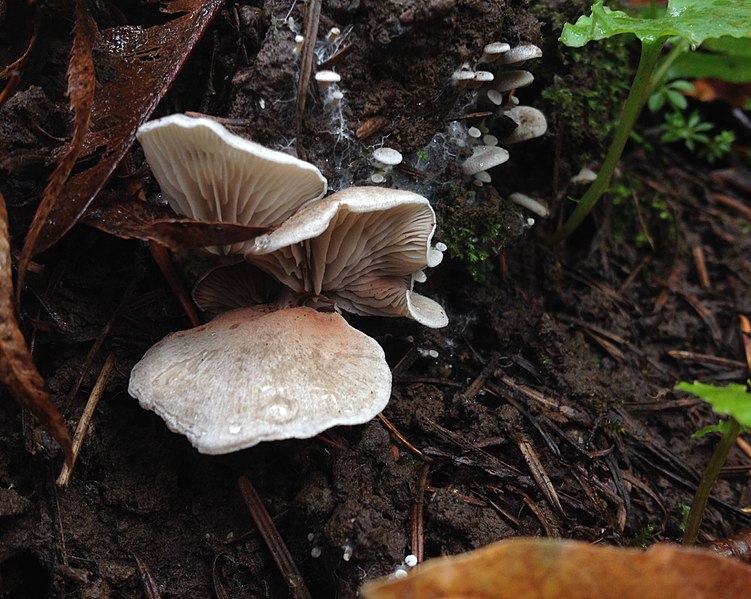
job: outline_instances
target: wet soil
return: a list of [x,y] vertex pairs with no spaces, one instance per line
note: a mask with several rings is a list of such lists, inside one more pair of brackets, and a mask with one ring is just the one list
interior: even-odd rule
[[[115,364],[67,489],[55,486],[61,456],[34,420],[3,394],[0,404],[0,597],[143,597],[152,583],[162,597],[289,597],[289,592],[238,491],[238,479],[245,476],[257,490],[313,597],[355,597],[363,581],[393,573],[408,554],[423,549],[425,558],[455,553],[517,535],[559,536],[626,546],[679,539],[685,511],[716,438],[692,439],[692,432],[717,420],[706,405],[672,389],[676,381],[740,382],[746,375],[737,315],[751,313],[751,239],[748,216],[751,177],[737,157],[713,168],[670,150],[629,148],[614,192],[568,243],[547,249],[534,232],[552,229],[579,191],[567,179],[601,152],[601,132],[586,128],[592,106],[582,106],[576,123],[549,112],[550,130],[543,138],[511,147],[512,160],[493,171],[493,183],[479,188],[461,178],[459,166],[469,147],[451,147],[450,121],[476,109],[473,93],[450,84],[451,73],[465,62],[473,63],[489,41],[532,42],[545,48],[545,58],[529,66],[538,80],[518,94],[523,103],[554,111],[556,98],[543,90],[593,84],[599,49],[587,49],[589,60],[564,59],[555,47],[556,25],[572,17],[572,3],[548,3],[532,12],[523,2],[456,0],[325,1],[318,37],[337,25],[352,49],[335,63],[345,100],[335,111],[321,95],[310,95],[301,144],[335,189],[366,181],[372,172],[367,153],[382,143],[403,151],[408,168],[388,173],[386,184],[421,191],[433,201],[440,220],[437,238],[453,242],[443,264],[431,273],[423,292],[444,304],[452,322],[445,329],[428,330],[411,321],[352,317],[351,323],[381,342],[394,373],[393,395],[382,421],[330,430],[322,438],[266,443],[228,456],[202,456],[126,393],[129,371],[146,349],[168,332],[190,326],[143,243],[119,240],[80,226],[37,259],[20,307],[36,359],[69,423],[74,426],[107,355]],[[294,143],[296,64],[292,50],[305,6],[274,0],[226,5],[157,113],[196,110],[234,119],[237,132],[278,149]],[[56,20],[67,9],[50,5],[40,49],[47,58],[29,66],[21,88],[0,111],[0,189],[7,200],[17,249],[60,149],[65,63],[70,41]],[[706,513],[701,540],[725,537],[749,525],[741,509],[751,501],[747,456],[735,449]],[[528,215],[501,198],[520,189],[546,201],[555,214],[529,228]],[[695,257],[702,253],[709,279],[702,282]],[[483,255],[470,260],[468,247],[482,244]],[[606,100],[615,115],[618,91]],[[748,132],[738,129],[739,143],[748,145]],[[729,197],[745,208],[745,213],[721,199]],[[12,39],[6,25],[0,43]]]

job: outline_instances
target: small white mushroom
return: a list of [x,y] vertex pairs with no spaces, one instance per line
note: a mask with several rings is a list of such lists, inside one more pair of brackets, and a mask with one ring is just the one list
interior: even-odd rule
[[471,138],[478,139],[482,136],[482,132],[479,128],[472,126],[467,131],[467,133]]
[[475,89],[480,87],[484,84],[489,83],[493,81],[495,76],[492,72],[479,70],[475,71],[472,79],[469,83],[468,87],[471,89]]
[[523,70],[514,70],[512,71],[503,72],[495,82],[494,87],[499,93],[506,93],[512,90],[522,88],[528,86],[534,81],[534,77],[530,72]]
[[503,104],[503,95],[499,92],[494,89],[489,89],[486,93],[487,97],[490,102],[496,106],[499,106]]
[[477,63],[487,63],[495,61],[503,54],[509,51],[511,47],[508,43],[502,42],[496,42],[488,44],[484,47],[482,56]]
[[597,177],[597,173],[587,167],[582,167],[580,171],[575,175],[571,178],[570,183],[577,185],[587,185],[593,183]]
[[527,106],[517,106],[508,110],[504,111],[504,115],[512,119],[518,125],[511,134],[501,139],[499,143],[506,144],[512,144],[540,137],[546,133],[547,129],[547,122],[543,113],[535,108]]
[[[316,167],[287,154],[269,149],[231,133],[215,121],[205,118],[193,118],[177,114],[146,123],[137,131],[137,137],[142,146],[148,162],[170,206],[178,213],[197,220],[229,222],[260,227],[278,226],[306,202],[323,197],[327,188],[327,181]],[[227,246],[206,248],[213,253],[240,253],[248,246],[246,242]]]
[[401,153],[395,149],[386,147],[380,147],[373,151],[372,155],[374,166],[381,168],[387,169],[402,163],[403,157]]
[[142,407],[155,411],[173,431],[183,434],[203,454],[222,454],[250,447],[262,441],[311,437],[333,426],[359,424],[370,420],[386,406],[391,392],[391,374],[382,349],[375,340],[349,326],[341,316],[332,312],[322,313],[306,306],[260,314],[252,308],[229,311],[203,326],[169,335],[150,349],[132,370],[128,392],[138,399]]
[[327,33],[325,37],[326,42],[333,43],[340,37],[341,33],[341,29],[337,27],[332,27]]
[[514,65],[521,64],[529,60],[539,58],[542,56],[542,50],[538,47],[532,44],[521,44],[514,47],[499,57],[499,62],[506,65]]
[[467,68],[462,68],[452,73],[452,82],[459,87],[467,87],[474,79],[475,75],[474,71]]
[[473,148],[473,155],[466,159],[462,164],[462,173],[467,176],[472,176],[504,163],[509,159],[509,152],[503,148],[496,146],[489,146],[484,145]]
[[516,204],[525,208],[543,218],[549,216],[550,213],[548,207],[540,201],[520,192],[516,192],[509,195],[509,200]]
[[337,83],[341,82],[341,76],[337,73],[333,71],[327,70],[322,70],[315,73],[315,79],[318,85],[319,90],[323,91],[331,85]]
[[415,273],[427,267],[437,266],[442,258],[442,251],[430,245],[436,224],[435,215],[427,199],[417,194],[401,190],[373,187],[351,187],[304,207],[273,232],[255,239],[253,248],[246,253],[245,258],[271,274],[298,293],[324,297],[337,303],[342,309],[356,314],[410,317],[429,327],[437,328],[447,325],[448,319],[439,304],[414,292]]
[[305,40],[304,36],[299,34],[294,37],[295,45],[294,53],[299,55],[302,51]]

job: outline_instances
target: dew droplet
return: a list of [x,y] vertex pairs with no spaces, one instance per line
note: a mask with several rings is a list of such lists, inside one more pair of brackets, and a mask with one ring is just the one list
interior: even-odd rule
[[230,434],[239,434],[242,429],[242,425],[238,424],[234,424],[230,425],[229,430]]
[[267,419],[274,423],[280,424],[288,422],[296,416],[298,409],[297,403],[291,400],[284,398],[277,398],[265,406],[264,410],[264,414]]

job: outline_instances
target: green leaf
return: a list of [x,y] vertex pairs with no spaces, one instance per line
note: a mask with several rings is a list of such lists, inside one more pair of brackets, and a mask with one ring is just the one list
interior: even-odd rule
[[601,0],[592,5],[592,15],[580,17],[575,24],[566,24],[560,38],[561,42],[571,47],[581,47],[590,41],[604,39],[626,33],[633,33],[643,42],[653,42],[673,36],[684,38],[695,48],[708,38],[717,38],[722,36],[741,37],[751,37],[751,0],[670,0],[664,16],[652,19],[632,17],[621,11],[614,11],[604,6]]
[[711,77],[734,83],[743,83],[751,81],[751,38],[737,38],[725,36],[724,37],[707,39],[696,53],[685,53],[678,57],[669,70],[668,78],[682,77],[698,79]]
[[687,99],[683,94],[676,90],[668,89],[665,94],[671,105],[677,109],[682,110],[687,108]]
[[666,96],[662,93],[657,92],[652,94],[648,99],[647,103],[648,107],[651,112],[656,112],[660,110],[665,104]]
[[680,382],[674,389],[688,392],[698,396],[710,404],[716,413],[733,416],[743,427],[751,427],[751,393],[747,392],[745,385],[733,384],[723,387],[718,387],[697,382],[690,383]]
[[692,434],[692,438],[697,439],[701,438],[711,433],[718,432],[724,434],[729,428],[729,420],[724,420],[716,424],[705,426]]

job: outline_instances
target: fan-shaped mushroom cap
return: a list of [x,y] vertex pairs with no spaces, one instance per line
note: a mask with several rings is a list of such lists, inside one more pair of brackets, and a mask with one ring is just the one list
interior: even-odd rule
[[431,245],[435,224],[435,215],[427,199],[412,192],[376,187],[351,187],[304,207],[273,232],[256,238],[253,246],[245,255],[246,259],[265,270],[299,293],[323,294],[339,303],[344,310],[360,314],[412,317],[427,326],[438,327],[447,325],[447,317],[438,304],[431,310],[419,310],[413,307],[425,305],[412,290],[413,275],[427,266],[436,266],[442,260],[442,252]]
[[128,392],[138,399],[142,407],[155,411],[173,431],[184,434],[201,453],[222,454],[250,447],[262,441],[311,437],[333,426],[367,422],[387,405],[391,390],[391,374],[382,350],[376,341],[348,325],[340,315],[302,307],[261,314],[251,308],[232,310],[203,326],[169,335],[150,349],[132,370]]
[[529,106],[517,106],[508,110],[504,111],[504,114],[518,124],[518,127],[509,135],[501,139],[500,142],[506,144],[512,144],[540,137],[546,133],[547,129],[547,122],[543,113],[537,109]]
[[530,72],[523,70],[514,70],[512,71],[507,71],[502,73],[494,84],[495,90],[501,93],[505,93],[510,91],[528,86],[534,81],[534,77]]
[[234,264],[216,266],[203,274],[194,285],[192,292],[192,297],[196,304],[203,312],[213,316],[238,308],[268,304],[274,302],[277,307],[282,285],[266,273],[245,261]]
[[496,146],[482,145],[476,146],[473,150],[473,154],[462,163],[462,172],[468,176],[472,176],[504,163],[509,160],[509,152],[503,148]]
[[525,43],[511,48],[511,49],[501,55],[499,59],[500,63],[508,65],[515,65],[520,64],[532,59],[540,58],[542,55],[542,50],[538,47],[532,44]]
[[[327,188],[327,182],[316,167],[287,154],[272,150],[233,134],[211,119],[189,117],[177,114],[146,123],[139,130],[137,135],[154,174],[167,200],[175,211],[197,220],[230,222],[260,227],[275,226],[284,221],[302,205],[323,196]],[[208,248],[215,253],[241,253],[248,243],[240,243],[229,246]]]

